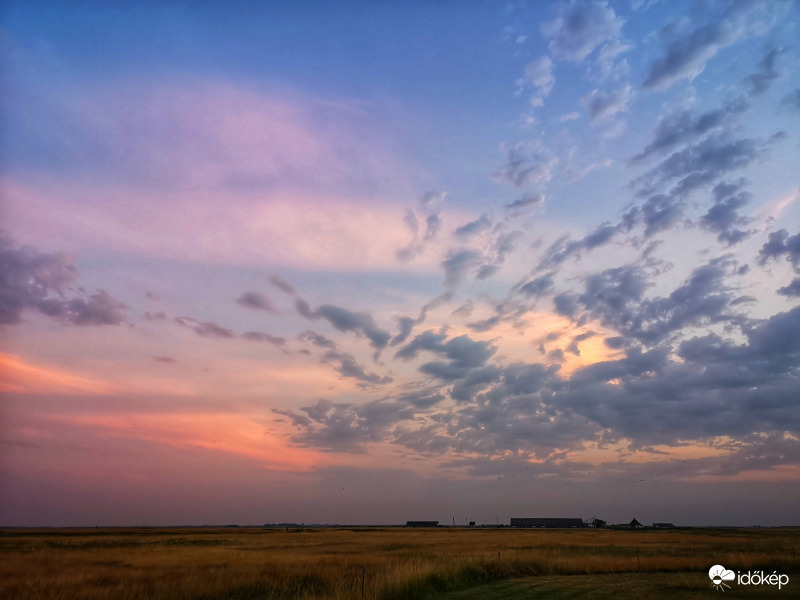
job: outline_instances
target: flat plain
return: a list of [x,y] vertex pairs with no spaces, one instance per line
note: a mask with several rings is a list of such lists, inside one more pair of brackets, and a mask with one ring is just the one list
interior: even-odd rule
[[707,572],[712,565],[721,564],[730,569],[788,573],[791,582],[779,592],[772,586],[731,588],[734,597],[794,597],[800,590],[800,529],[684,529],[670,530],[455,528],[420,529],[379,527],[291,528],[222,527],[218,528],[142,528],[8,529],[0,533],[0,598],[123,600],[144,598],[178,600],[295,598],[313,600],[443,598],[462,600],[477,598],[549,598],[704,597],[713,590]]

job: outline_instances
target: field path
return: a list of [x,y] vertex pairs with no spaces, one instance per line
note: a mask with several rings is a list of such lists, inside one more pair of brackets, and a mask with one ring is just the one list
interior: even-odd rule
[[[509,579],[468,589],[435,596],[441,600],[524,600],[535,599],[592,600],[629,598],[666,599],[707,599],[715,598],[716,591],[705,573],[625,573],[613,574],[558,576],[543,576]],[[725,598],[771,599],[796,597],[797,589],[785,588],[779,591],[772,586],[752,587],[747,588],[739,586],[728,590]]]

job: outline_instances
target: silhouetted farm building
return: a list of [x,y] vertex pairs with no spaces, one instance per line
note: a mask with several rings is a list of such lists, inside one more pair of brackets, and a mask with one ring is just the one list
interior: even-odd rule
[[669,528],[675,528],[675,525],[671,523],[667,522],[661,522],[659,523],[654,523],[653,526],[655,528],[660,528],[664,529]]
[[438,521],[407,521],[406,527],[438,527],[439,523]]
[[630,523],[629,526],[632,528],[640,528],[644,527],[639,521],[634,518]]
[[529,528],[580,528],[585,526],[581,518],[511,518],[510,527]]

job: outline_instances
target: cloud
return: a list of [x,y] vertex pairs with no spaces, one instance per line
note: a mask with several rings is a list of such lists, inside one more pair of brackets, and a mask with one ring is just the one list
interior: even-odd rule
[[715,203],[701,219],[701,224],[709,229],[718,233],[718,240],[729,245],[735,244],[745,239],[751,233],[738,228],[748,224],[748,219],[739,215],[737,211],[748,203],[751,198],[750,194],[741,190],[745,182],[743,178],[733,184],[720,183],[715,186],[714,191]]
[[466,249],[453,253],[452,251],[448,256],[441,264],[445,271],[444,287],[448,289],[452,289],[459,286],[466,278],[468,274],[479,266],[482,258],[480,254],[473,250]]
[[641,207],[637,207],[630,212],[626,216],[629,223],[640,218],[645,224],[644,237],[649,237],[657,233],[668,229],[680,221],[683,214],[685,204],[682,198],[664,194],[656,194],[646,199]]
[[372,346],[378,350],[384,348],[392,337],[389,332],[378,327],[372,315],[367,312],[354,312],[344,308],[333,305],[323,305],[313,312],[305,300],[298,298],[295,304],[298,313],[310,320],[325,318],[336,330],[344,332],[351,332],[364,336],[369,339]]
[[101,290],[87,298],[74,298],[66,302],[63,314],[69,322],[78,325],[118,325],[126,321],[124,313],[125,304],[113,298],[104,291]]
[[[800,308],[762,320],[749,322],[743,330],[746,342],[738,345],[712,334],[681,341],[674,356],[669,345],[661,344],[647,351],[629,347],[621,358],[597,362],[578,369],[568,380],[558,376],[558,367],[533,363],[487,364],[495,348],[464,336],[448,339],[443,332],[425,331],[397,353],[397,358],[409,360],[427,351],[449,359],[423,364],[419,370],[450,386],[450,395],[458,404],[451,410],[425,414],[444,399],[435,387],[407,396],[355,405],[324,400],[303,408],[295,421],[302,431],[294,441],[337,451],[362,452],[368,443],[391,442],[417,451],[439,455],[449,452],[494,457],[510,454],[545,459],[557,449],[578,451],[586,442],[629,438],[634,448],[716,436],[742,436],[740,461],[733,457],[717,472],[737,472],[761,464],[787,464],[778,456],[786,438],[779,433],[753,436],[752,431],[798,431],[800,423],[794,410],[796,386],[794,371],[800,363]],[[606,274],[594,287],[594,305],[623,311],[639,303],[660,313],[665,306],[648,306],[634,271]],[[692,312],[700,306],[695,300],[708,297],[708,291],[719,288],[717,274],[702,269],[694,273],[691,281],[668,297],[672,310],[688,303]],[[572,352],[594,332],[585,332],[572,338]],[[616,348],[621,338],[608,338]]]
[[650,196],[654,191],[669,185],[675,185],[669,192],[674,196],[682,196],[701,186],[712,184],[726,174],[745,167],[754,161],[764,149],[764,145],[755,139],[745,138],[731,141],[723,134],[714,134],[698,142],[687,145],[684,149],[675,152],[641,177],[634,181],[634,185],[640,188],[637,194],[641,197]]
[[506,182],[516,187],[542,186],[550,181],[553,176],[553,171],[558,162],[558,158],[538,140],[533,141],[517,142],[507,145],[503,148],[507,155],[507,164],[492,175],[497,179]]
[[296,290],[292,285],[282,278],[276,275],[270,277],[269,281],[273,285],[282,291],[287,294],[292,295],[296,294]]
[[255,86],[239,85],[205,74],[160,77],[131,75],[114,83],[101,78],[91,83],[63,77],[59,94],[49,94],[44,79],[36,73],[52,67],[34,63],[51,58],[32,57],[27,70],[20,68],[24,61],[11,63],[14,76],[8,93],[17,98],[34,97],[38,100],[30,106],[32,117],[17,124],[22,138],[19,160],[39,167],[42,157],[37,157],[46,147],[50,172],[79,175],[92,171],[121,185],[139,182],[164,190],[203,188],[272,191],[279,189],[302,189],[308,191],[349,188],[353,193],[353,165],[357,165],[360,192],[375,191],[402,162],[388,149],[375,127],[375,117],[352,103],[333,101],[288,91],[264,93]]
[[795,278],[789,285],[782,287],[777,290],[777,293],[789,297],[800,297],[800,278]]
[[404,221],[414,235],[415,239],[417,237],[419,229],[418,221],[415,214],[413,210],[408,209],[404,217]]
[[[14,244],[7,232],[0,232],[0,289],[3,293],[0,297],[0,324],[6,325],[19,324],[23,309],[44,307],[47,311],[46,301],[50,298],[54,312],[63,306],[62,296],[68,286],[77,280],[78,274],[73,265],[74,259],[64,254],[42,254],[29,247],[13,248]],[[54,292],[59,298],[50,297]]]
[[261,332],[250,331],[242,334],[242,338],[253,341],[264,342],[278,346],[284,346],[287,342],[286,338],[275,336]]
[[355,312],[333,305],[322,305],[317,309],[317,314],[328,321],[335,329],[345,332],[353,332],[367,337],[374,348],[381,349],[387,345],[392,336],[389,332],[378,327],[370,313],[366,312]]
[[173,363],[177,362],[175,358],[167,356],[152,356],[151,358],[155,361],[165,363]]
[[786,52],[786,47],[774,48],[769,50],[758,64],[758,70],[747,77],[744,81],[749,84],[750,88],[747,92],[752,96],[757,96],[763,94],[780,75],[775,66],[777,57]]
[[377,374],[368,372],[352,355],[339,349],[335,342],[311,330],[307,330],[298,336],[298,340],[326,350],[319,360],[324,364],[332,364],[336,372],[343,377],[358,380],[359,387],[371,389],[376,386],[385,385],[394,381],[391,376],[381,376]]
[[653,140],[646,146],[642,152],[633,157],[632,163],[639,162],[657,153],[662,153],[679,144],[693,141],[705,134],[718,129],[726,124],[728,117],[741,113],[748,109],[751,104],[741,96],[738,100],[724,104],[723,108],[710,110],[703,113],[696,117],[688,110],[675,111],[665,116],[659,117]]
[[390,340],[390,345],[395,346],[404,342],[409,336],[413,330],[414,326],[421,321],[418,319],[413,319],[410,317],[405,316],[398,319],[399,329],[399,333]]
[[420,201],[422,206],[427,209],[437,209],[444,203],[448,195],[447,191],[431,190],[424,193]]
[[428,409],[445,400],[445,396],[436,388],[432,388],[404,394],[400,395],[395,399],[399,402],[402,402],[410,404],[418,409]]
[[463,240],[467,239],[488,229],[492,226],[492,222],[487,214],[483,213],[480,218],[465,224],[457,228],[454,233],[455,236]]
[[423,364],[419,371],[444,380],[452,380],[464,378],[474,368],[482,367],[497,350],[490,342],[473,340],[467,335],[458,336],[445,342],[446,334],[442,333],[435,333],[429,330],[419,335],[403,348],[396,352],[395,357],[407,360],[414,358],[422,351],[443,355],[449,362],[436,361]]
[[[0,231],[0,325],[19,325],[24,310],[31,309],[73,325],[118,325],[126,321],[124,311],[125,305],[101,289],[89,296],[75,295],[70,286],[78,280],[78,273],[74,266],[75,259],[64,253],[44,254],[26,246],[15,248],[14,242],[6,232]],[[74,296],[68,297],[67,292],[71,292]]]
[[553,73],[553,61],[547,56],[543,56],[533,61],[526,65],[523,77],[518,83],[520,86],[524,85],[533,86],[536,90],[531,102],[535,106],[540,105],[544,99],[549,95],[555,83],[555,79]]
[[451,290],[457,287],[475,268],[475,278],[480,281],[490,278],[500,272],[508,256],[517,249],[517,243],[524,234],[520,230],[504,231],[503,225],[497,225],[493,231],[494,235],[483,253],[468,249],[455,253],[450,253],[449,258],[442,263],[446,271],[445,287]]
[[202,337],[222,339],[236,337],[232,330],[211,322],[205,322],[189,317],[177,317],[172,320],[179,325],[193,330],[197,334]]
[[423,238],[423,242],[428,242],[435,238],[442,224],[441,217],[437,214],[432,214],[427,216],[425,221],[426,223],[426,229]]
[[542,34],[551,40],[548,46],[551,53],[556,60],[580,62],[604,42],[618,37],[624,21],[616,15],[614,10],[605,2],[590,0],[573,0],[558,3],[554,10],[557,18],[542,25]]
[[645,88],[656,90],[666,89],[681,79],[693,79],[703,71],[708,60],[714,57],[720,50],[733,44],[744,36],[754,32],[758,22],[753,13],[765,6],[755,2],[731,2],[723,5],[723,13],[718,17],[712,16],[709,21],[697,25],[691,31],[686,32],[687,21],[674,21],[660,32],[664,45],[664,54],[650,65],[649,73],[643,84]]
[[612,159],[606,158],[597,162],[589,164],[580,169],[573,169],[570,166],[569,182],[578,181],[593,171],[598,169],[609,168],[613,163]]
[[603,427],[611,428],[620,435],[647,443],[674,443],[682,436],[687,439],[715,436],[737,436],[750,434],[754,431],[795,431],[800,424],[793,413],[792,387],[796,385],[791,371],[797,367],[800,351],[795,336],[800,325],[800,308],[759,322],[746,330],[748,343],[737,346],[713,334],[684,341],[679,347],[680,361],[670,360],[667,348],[656,348],[644,353],[636,349],[628,350],[622,359],[597,363],[580,369],[574,374],[559,400]]
[[631,86],[627,85],[622,88],[608,92],[604,92],[598,89],[596,89],[581,99],[581,103],[586,107],[589,113],[591,124],[594,125],[616,114],[628,111],[628,105],[631,100],[633,95]]
[[592,331],[590,331],[574,337],[570,343],[567,349],[568,351],[577,356],[580,356],[580,351],[579,346],[580,342],[593,337],[598,334]]
[[442,219],[438,213],[434,213],[427,216],[425,220],[425,230],[421,240],[419,236],[419,223],[416,214],[410,208],[406,213],[404,220],[406,224],[413,233],[413,239],[406,247],[396,251],[395,256],[402,262],[406,262],[414,258],[423,253],[430,242],[435,239],[442,225]]
[[292,417],[295,425],[303,430],[292,438],[294,442],[306,446],[314,446],[328,451],[358,453],[364,453],[366,444],[383,441],[391,429],[400,421],[413,418],[414,410],[405,403],[386,401],[374,401],[359,405],[347,403],[336,403],[322,398],[314,404],[300,409],[306,415],[299,415],[292,411],[283,411],[279,413]]
[[316,319],[320,316],[318,312],[312,311],[309,305],[305,300],[301,298],[297,298],[295,301],[295,307],[298,313],[302,316],[308,319]]
[[749,201],[750,195],[740,189],[746,181],[740,178],[736,183],[721,183],[722,178],[751,164],[775,141],[771,138],[766,142],[750,138],[731,140],[728,134],[727,119],[747,109],[750,105],[741,97],[721,108],[708,111],[696,117],[689,111],[679,111],[660,118],[653,141],[630,161],[634,164],[656,154],[664,152],[675,145],[684,144],[683,148],[674,152],[644,174],[631,182],[638,198],[645,199],[638,205],[633,205],[624,215],[620,225],[630,230],[638,223],[645,224],[645,238],[666,230],[681,222],[689,200],[689,195],[701,187],[716,184],[713,193],[714,203],[701,218],[700,225],[718,234],[718,240],[727,245],[733,245],[745,239],[752,232],[742,229],[750,221],[736,212]]
[[505,207],[510,216],[518,216],[530,209],[544,205],[545,199],[544,194],[538,193],[526,193],[521,197],[505,205]]
[[800,110],[800,89],[797,89],[783,97],[781,101],[781,106],[786,106],[796,110]]
[[605,270],[587,277],[585,283],[585,291],[579,295],[563,294],[553,299],[560,314],[577,318],[583,310],[589,318],[596,319],[605,326],[618,332],[628,339],[636,339],[645,344],[656,344],[685,327],[705,325],[722,322],[737,322],[737,316],[726,312],[734,298],[724,280],[735,267],[729,256],[713,260],[695,269],[687,281],[667,296],[645,299],[644,294],[648,284],[646,273],[638,266],[630,265]]
[[562,263],[568,258],[572,256],[579,256],[582,252],[591,250],[607,243],[619,232],[619,226],[603,223],[590,232],[580,240],[571,240],[566,236],[561,237],[547,249],[537,268],[537,271],[548,270]]
[[410,166],[389,147],[388,122],[378,123],[377,111],[367,112],[359,102],[336,101],[289,92],[267,92],[207,76],[131,77],[112,82],[102,78],[79,86],[65,74],[58,95],[34,71],[44,66],[36,64],[21,76],[31,89],[9,91],[10,97],[38,99],[25,119],[15,120],[15,164],[25,175],[1,181],[6,225],[33,244],[72,248],[97,247],[153,257],[216,263],[258,264],[368,269],[393,263],[395,250],[406,240],[396,218],[411,184],[406,179]]
[[307,330],[297,336],[299,340],[305,342],[310,343],[316,346],[326,348],[336,348],[336,343],[322,335],[310,330]]
[[336,363],[335,370],[343,377],[356,379],[363,384],[371,387],[377,385],[383,385],[393,382],[392,376],[380,376],[374,373],[368,373],[363,366],[359,364],[353,356],[348,353],[331,350],[326,353],[323,357],[323,362],[332,362]]
[[531,62],[526,66],[523,81],[528,84],[535,86],[542,96],[546,96],[550,93],[555,81],[552,72],[553,63],[549,57],[544,56]]
[[524,295],[530,297],[540,297],[547,293],[553,289],[553,273],[549,273],[529,281],[519,287],[519,292]]
[[763,245],[760,251],[758,260],[759,264],[764,265],[771,259],[777,260],[781,257],[785,255],[786,259],[791,262],[795,270],[800,272],[800,233],[790,237],[789,232],[785,229],[780,230],[769,234],[768,242]]
[[277,311],[271,298],[263,294],[256,292],[245,292],[237,301],[238,304],[247,308],[261,310],[275,314],[277,314]]

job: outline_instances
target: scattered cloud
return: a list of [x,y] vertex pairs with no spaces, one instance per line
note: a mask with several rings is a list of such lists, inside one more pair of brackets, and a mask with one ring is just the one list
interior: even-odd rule
[[284,346],[287,342],[286,338],[272,335],[261,332],[250,331],[243,333],[241,337],[248,340],[268,343],[277,346]]
[[271,276],[269,280],[271,284],[283,292],[287,294],[292,295],[296,294],[295,288],[288,282],[282,278],[276,275]]
[[126,322],[125,305],[102,290],[87,296],[80,291],[70,288],[77,280],[79,274],[74,266],[75,259],[64,253],[49,254],[41,253],[30,247],[16,247],[12,239],[6,232],[0,231],[0,325],[15,325],[21,323],[23,310],[31,309],[73,325],[118,325]]
[[177,317],[172,320],[179,325],[193,330],[197,334],[202,337],[222,339],[227,338],[233,338],[235,335],[233,331],[229,329],[212,322],[205,322],[189,317]]
[[271,298],[263,294],[256,292],[245,292],[237,301],[237,303],[244,307],[258,310],[262,310],[270,313],[277,314],[277,311]]
[[505,205],[505,207],[510,216],[517,216],[531,209],[538,207],[543,206],[545,202],[545,198],[544,194],[538,193],[527,193],[519,198]]
[[503,148],[507,155],[508,163],[493,174],[496,179],[509,183],[515,187],[542,186],[550,181],[553,176],[553,171],[558,162],[558,158],[539,140],[534,141],[518,142],[507,145]]
[[556,19],[542,24],[542,34],[551,41],[548,46],[551,54],[557,60],[581,62],[598,47],[605,42],[619,37],[624,20],[617,16],[613,8],[603,1],[587,0],[560,1],[554,8]]
[[617,114],[628,110],[628,105],[632,98],[632,87],[628,85],[622,88],[608,92],[603,92],[597,88],[580,101],[586,108],[589,114],[591,123],[594,125]]
[[768,10],[767,6],[757,2],[730,2],[721,4],[723,14],[718,18],[708,19],[699,22],[695,21],[692,30],[689,19],[676,19],[661,30],[660,34],[664,47],[663,56],[655,60],[650,66],[649,73],[643,84],[645,88],[656,90],[666,89],[681,79],[692,80],[704,70],[707,63],[721,50],[735,43],[742,37],[757,32],[757,26],[762,25],[754,16],[757,11]]

